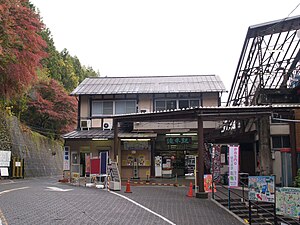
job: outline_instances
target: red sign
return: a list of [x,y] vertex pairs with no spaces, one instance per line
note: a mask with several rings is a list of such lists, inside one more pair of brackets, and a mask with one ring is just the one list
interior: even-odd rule
[[100,174],[100,160],[99,158],[97,159],[93,159],[89,160],[91,161],[91,174]]

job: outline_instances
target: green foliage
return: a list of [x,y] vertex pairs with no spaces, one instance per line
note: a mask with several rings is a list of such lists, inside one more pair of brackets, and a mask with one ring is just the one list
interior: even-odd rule
[[61,53],[61,54],[63,61],[61,66],[62,70],[62,77],[61,81],[63,85],[68,92],[70,92],[76,88],[78,86],[79,82],[79,78],[80,74],[76,74],[76,70],[75,70],[72,58],[69,54],[69,53],[65,48]]
[[97,73],[90,67],[86,67],[81,64],[79,59],[75,55],[74,57],[70,55],[67,49],[63,49],[61,52],[58,52],[55,46],[51,33],[49,29],[44,29],[41,34],[43,38],[47,43],[48,46],[46,50],[49,56],[41,61],[44,68],[44,72],[43,74],[60,82],[69,93],[76,88],[80,82],[81,82],[87,77],[99,76],[99,73]]
[[66,49],[60,52],[56,49],[53,38],[49,29],[44,26],[38,11],[33,4],[26,0],[0,0],[0,109],[5,110],[9,108],[9,112],[15,115],[27,124],[38,129],[38,132],[51,137],[58,137],[61,133],[69,131],[74,128],[77,116],[77,103],[74,98],[67,95],[73,90],[87,77],[100,76],[92,68],[81,65],[80,61],[76,56],[72,57]]
[[19,120],[22,114],[23,113],[27,111],[28,107],[27,102],[28,104],[28,99],[26,94],[23,95],[18,98],[11,101],[12,109],[13,114],[18,117]]
[[295,178],[295,187],[300,187],[300,169],[298,169],[297,174],[297,176]]

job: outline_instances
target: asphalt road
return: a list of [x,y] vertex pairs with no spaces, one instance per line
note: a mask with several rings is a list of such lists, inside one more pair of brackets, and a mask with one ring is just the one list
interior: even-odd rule
[[39,178],[19,180],[0,180],[0,225],[15,225],[40,225],[47,224],[56,225],[68,224],[77,225],[94,224],[117,225],[155,225],[175,224],[194,225],[239,225],[243,223],[209,199],[199,199],[187,197],[188,187],[158,186],[131,186],[132,193],[124,193],[125,187],[120,191],[114,192],[100,189],[74,186],[67,184],[58,183],[58,177],[47,178]]

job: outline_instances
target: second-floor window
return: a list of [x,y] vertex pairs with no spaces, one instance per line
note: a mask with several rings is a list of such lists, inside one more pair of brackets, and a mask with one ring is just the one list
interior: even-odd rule
[[155,111],[159,111],[175,109],[180,109],[185,108],[196,107],[200,106],[199,101],[200,103],[199,99],[186,99],[184,100],[156,100],[155,103]]
[[273,136],[271,137],[272,143],[272,148],[275,149],[285,148],[289,148],[291,147],[290,144],[290,137],[286,135],[282,136]]
[[135,113],[136,111],[136,102],[135,100],[117,101],[101,101],[96,100],[92,101],[92,116],[112,115],[117,114],[124,114]]

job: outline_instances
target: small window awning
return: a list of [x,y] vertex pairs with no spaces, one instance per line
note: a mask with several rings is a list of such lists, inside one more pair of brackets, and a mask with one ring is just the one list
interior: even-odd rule
[[113,139],[114,135],[114,132],[111,130],[89,129],[91,130],[75,130],[62,136],[63,139]]
[[[115,131],[111,130],[89,129],[91,130],[75,130],[66,134],[65,134],[61,137],[64,139],[100,139],[98,140],[105,139],[113,139],[114,137],[114,132]],[[119,133],[118,131],[118,137],[121,138],[137,138],[135,139],[142,138],[155,138],[157,137],[157,133],[149,132],[148,133],[136,132],[129,133],[120,131]]]

